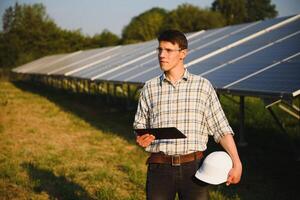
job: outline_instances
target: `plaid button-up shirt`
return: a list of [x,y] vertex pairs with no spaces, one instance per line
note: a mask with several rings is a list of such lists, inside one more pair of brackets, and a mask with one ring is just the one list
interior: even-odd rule
[[140,97],[133,127],[136,129],[145,128],[152,128],[175,127],[188,137],[181,139],[166,139],[154,140],[145,150],[149,152],[162,152],[168,155],[182,155],[198,151],[203,151],[207,148],[208,136],[212,135],[217,143],[224,134],[234,134],[223,111],[215,91],[211,84],[207,79],[191,74],[186,69],[183,77],[174,85],[169,82],[164,74],[148,81],[146,83],[141,91]]

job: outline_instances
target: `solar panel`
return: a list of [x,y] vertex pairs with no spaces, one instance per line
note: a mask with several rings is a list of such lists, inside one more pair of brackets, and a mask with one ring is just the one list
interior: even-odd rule
[[[142,72],[142,73],[146,73],[150,71],[155,70],[154,71],[152,75],[146,75],[146,77],[152,77],[158,74],[156,70],[160,68],[158,66],[157,55],[155,54],[153,55],[148,57],[148,58],[135,63],[135,65],[132,65],[128,66],[124,69],[116,72],[113,75],[105,77],[107,79],[116,81],[129,80],[137,76]],[[195,37],[191,37],[187,36],[189,40],[189,45],[191,49],[195,43],[199,43],[199,41],[214,37],[219,38],[221,33],[222,34],[228,34],[231,32],[229,31],[234,31],[246,25],[237,25],[230,28],[228,27],[212,30],[207,31],[198,33]],[[140,79],[141,82],[144,82],[148,79]],[[156,45],[158,45],[157,43],[156,41]],[[141,76],[139,77],[143,77],[145,76]]]
[[[298,34],[298,32],[300,29],[300,19],[291,24],[291,26],[284,27],[280,29],[277,29],[262,36],[254,39],[237,47],[228,50],[222,53],[201,62],[196,65],[188,68],[191,72],[200,75],[205,75],[213,71],[235,62],[238,61],[241,63],[245,62],[255,64],[253,63],[270,62],[270,61],[264,58],[260,59],[256,59],[261,56],[260,52],[266,48],[273,48],[275,43],[279,43],[289,38],[289,37],[293,37]],[[251,56],[250,55],[256,56],[250,60],[246,60],[243,58]],[[292,43],[293,44],[287,44],[297,49],[297,45]],[[278,59],[275,54],[272,55],[274,60]],[[277,52],[277,54],[281,54],[281,52]]]
[[[299,95],[300,77],[299,67],[300,37],[300,15],[295,16],[278,18],[275,19],[231,26],[186,34],[189,42],[189,52],[185,61],[187,69],[192,73],[197,74],[209,79],[217,89],[246,94],[261,94],[276,95],[289,94],[293,96]],[[157,56],[155,49],[159,43],[155,40],[143,43],[81,51],[68,54],[49,56],[42,58],[14,69],[15,72],[22,73],[52,75],[60,75],[92,80],[99,80],[136,83],[144,83],[148,80],[162,73],[159,66]]]
[[133,73],[134,70],[144,71],[149,69],[149,66],[158,66],[158,59],[156,54],[154,54],[146,58],[142,59],[134,63],[136,64],[132,65],[129,65],[125,67],[121,70],[118,70],[113,73],[107,75],[102,77],[103,78],[108,80],[119,81],[126,80],[129,76],[129,74]]
[[[232,26],[205,32],[204,34],[199,35],[199,40],[195,39],[193,44],[190,46],[189,53],[186,59],[186,63],[190,63],[197,59],[202,57],[219,49],[224,46],[229,45],[234,41],[236,42],[242,39],[246,36],[249,36],[256,33],[259,30],[267,28],[285,20],[289,18],[281,18],[260,22],[256,22],[247,24]],[[136,67],[136,70],[131,70],[127,73],[119,77],[112,79],[118,81],[121,79],[131,82],[144,82],[153,77],[159,75],[159,67],[157,61],[153,61],[142,67],[143,69],[148,68],[145,70],[141,70],[141,68]]]
[[43,57],[34,61],[28,63],[13,69],[14,72],[21,73],[34,73],[37,69],[46,67],[51,64],[57,62],[55,61],[60,60],[66,57],[69,54],[62,54],[60,55],[54,55]]
[[[215,42],[211,44],[213,45],[206,46],[199,48],[198,46],[196,53],[196,57],[192,57],[192,59],[189,58],[192,56],[188,56],[186,66],[189,67],[209,58],[215,56],[228,50],[229,49],[233,48],[262,35],[268,32],[278,28],[287,24],[291,21],[295,19],[295,17],[288,18],[290,19],[282,18],[279,20],[277,19],[264,21],[260,23],[256,22],[253,23],[249,25],[245,28],[241,28],[239,31],[235,31],[231,34],[224,40],[220,40],[218,39],[217,43]],[[208,52],[207,48],[212,49],[212,51],[208,53],[206,52]],[[203,51],[206,53],[201,53],[201,51]],[[197,50],[200,49],[200,51]],[[257,29],[260,28],[262,29]]]
[[105,58],[110,53],[119,48],[119,46],[115,46],[117,47],[112,47],[97,49],[90,50],[84,51],[79,55],[63,62],[58,66],[53,66],[53,68],[52,69],[48,69],[47,74],[64,75],[73,71],[90,63],[97,62],[99,62]]
[[[140,59],[126,66],[122,66],[122,68],[114,70],[111,72],[101,76],[96,77],[99,79],[101,79],[119,81],[123,81],[129,79],[127,78],[131,76],[127,74],[133,73],[134,77],[137,73],[134,71],[136,70],[143,70],[145,67],[148,72],[149,68],[157,68],[158,66],[157,56],[154,51],[158,44],[157,41],[153,41],[152,49],[150,49],[152,53],[148,56]],[[191,34],[187,34],[187,37],[189,41],[189,44],[192,44],[196,42],[199,42],[201,39],[211,37],[221,33],[228,29],[228,26],[227,28],[223,28],[214,30],[206,31],[201,31]],[[245,25],[240,25],[238,26],[234,26],[234,30],[239,28],[238,27],[244,26]]]
[[300,54],[287,61],[274,66],[262,72],[248,78],[232,86],[228,87],[228,89],[237,91],[240,90],[264,93],[265,94],[273,94],[275,93],[283,95],[290,95],[294,96],[299,95],[300,77],[299,79],[300,69]]
[[118,58],[124,56],[122,55],[127,49],[131,49],[133,47],[124,46],[120,46],[120,47],[109,53],[105,54],[105,57],[102,58],[106,58],[103,62],[99,63],[93,64],[89,67],[88,68],[84,68],[72,74],[71,76],[80,77],[85,77],[85,73],[86,74],[94,72],[92,71],[102,66],[109,66],[110,64],[111,63],[118,59]]
[[[297,34],[292,35],[289,37],[259,51],[233,63],[229,63],[223,67],[220,68],[212,72],[207,74],[203,73],[202,75],[213,82],[216,87],[220,88],[243,77],[247,75],[263,68],[271,64],[275,63],[284,59],[300,51],[300,47],[297,43],[299,44],[300,38],[300,31],[298,31]],[[190,70],[191,72],[195,72],[195,70]]]
[[101,64],[95,65],[90,68],[86,70],[84,70],[74,74],[74,76],[84,77],[85,78],[89,78],[89,79],[114,68],[124,64],[125,63],[129,62],[137,57],[142,56],[150,50],[147,49],[154,49],[151,47],[153,44],[153,42],[147,42],[147,44],[141,44],[127,45],[122,47],[118,53],[113,59],[109,59]]

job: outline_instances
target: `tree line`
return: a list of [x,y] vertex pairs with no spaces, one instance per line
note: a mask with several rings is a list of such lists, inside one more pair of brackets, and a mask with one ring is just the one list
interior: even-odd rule
[[89,36],[82,34],[81,30],[68,30],[60,28],[49,16],[46,11],[46,7],[42,4],[16,4],[6,9],[2,17],[3,25],[3,29],[0,33],[0,68],[8,68],[15,67],[47,55],[72,52],[78,50],[97,48],[108,46],[121,45],[146,41],[154,39],[162,31],[171,28],[180,30],[184,32],[192,32],[247,22],[267,19],[277,17],[277,13],[275,5],[271,4],[271,0],[216,0],[212,3],[211,8],[203,8],[190,4],[182,4],[173,10],[168,10],[157,7],[148,10],[133,18],[123,29],[120,37],[108,30],[104,30],[99,34]]

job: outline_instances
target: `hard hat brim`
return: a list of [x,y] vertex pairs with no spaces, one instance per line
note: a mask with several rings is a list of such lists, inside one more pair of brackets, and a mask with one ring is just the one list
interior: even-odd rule
[[227,181],[227,177],[219,178],[208,176],[205,174],[198,171],[197,171],[195,175],[196,178],[202,181],[210,184],[217,185],[221,184]]

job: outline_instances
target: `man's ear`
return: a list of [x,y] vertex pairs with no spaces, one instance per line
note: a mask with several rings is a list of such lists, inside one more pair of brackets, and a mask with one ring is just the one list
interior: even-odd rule
[[181,51],[181,55],[180,59],[183,60],[184,60],[187,55],[187,49],[185,49]]

